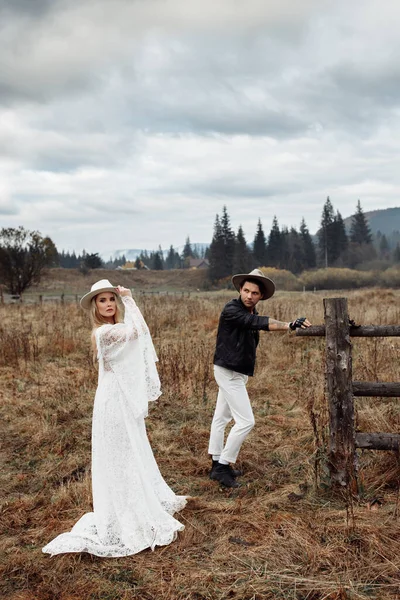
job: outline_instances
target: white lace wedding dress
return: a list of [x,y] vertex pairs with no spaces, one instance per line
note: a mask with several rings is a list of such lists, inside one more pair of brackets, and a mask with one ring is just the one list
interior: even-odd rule
[[99,366],[98,386],[94,402],[92,436],[92,477],[93,511],[86,514],[76,523],[70,532],[61,534],[43,548],[43,552],[53,555],[68,552],[87,552],[102,557],[120,557],[134,554],[144,549],[170,544],[184,527],[172,515],[186,505],[186,497],[175,495],[161,476],[147,437],[144,419],[147,415],[148,401],[156,400],[160,394],[160,384],[155,364],[157,359],[147,326],[134,300],[128,297],[122,297],[125,308],[124,323],[100,326],[96,331]]

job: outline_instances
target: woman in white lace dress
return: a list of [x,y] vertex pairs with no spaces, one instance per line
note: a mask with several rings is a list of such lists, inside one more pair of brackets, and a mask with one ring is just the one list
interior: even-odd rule
[[[129,290],[119,286],[115,289],[108,280],[101,280],[92,286],[91,291],[81,299],[81,307],[90,310],[93,325],[92,340],[97,356],[99,367],[98,385],[94,402],[92,436],[92,477],[93,511],[86,514],[76,523],[70,532],[61,534],[43,548],[43,552],[53,554],[72,552],[86,552],[103,557],[120,557],[134,554],[144,549],[170,544],[185,527],[171,515],[183,508],[187,502],[185,497],[175,495],[161,476],[147,437],[144,420],[147,415],[149,401],[156,400],[160,394],[160,384],[155,363],[157,359],[148,328]],[[123,304],[124,316],[121,315],[120,300]]]

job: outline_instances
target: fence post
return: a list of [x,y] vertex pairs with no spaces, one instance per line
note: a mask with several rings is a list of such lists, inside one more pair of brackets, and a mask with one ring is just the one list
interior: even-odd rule
[[329,466],[332,485],[345,486],[354,481],[355,469],[355,445],[354,408],[352,384],[352,364],[347,298],[324,299],[325,324],[326,330],[326,379],[330,418]]
[[65,300],[65,296],[63,292],[61,295],[61,304],[63,305]]

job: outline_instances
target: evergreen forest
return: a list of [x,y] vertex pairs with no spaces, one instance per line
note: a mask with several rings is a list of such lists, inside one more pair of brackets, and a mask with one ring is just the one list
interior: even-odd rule
[[[99,253],[88,253],[84,250],[79,254],[57,250],[50,238],[43,238],[51,248],[51,252],[46,248],[44,265],[79,270],[84,273],[97,268],[115,269],[120,268],[163,270],[195,268],[207,268],[208,278],[212,284],[225,279],[235,273],[245,273],[261,267],[288,271],[296,276],[303,272],[323,268],[344,268],[365,271],[384,271],[390,267],[400,265],[400,231],[392,230],[390,235],[375,228],[374,233],[358,199],[353,216],[344,220],[328,196],[323,205],[318,231],[313,237],[303,217],[297,227],[280,226],[277,217],[273,216],[271,229],[267,232],[263,229],[262,219],[258,218],[254,239],[247,240],[241,224],[235,232],[231,224],[231,219],[226,206],[215,217],[211,244],[192,244],[188,235],[180,252],[172,244],[166,252],[159,246],[155,251],[142,250],[133,261],[128,261],[124,255],[104,261]],[[16,229],[3,229],[0,233],[0,256],[5,270],[10,270],[14,261],[32,251],[32,241],[24,249],[22,240],[41,240],[39,232],[29,232],[22,228]],[[391,223],[396,221],[398,208],[369,212],[378,224],[385,225],[385,212]]]

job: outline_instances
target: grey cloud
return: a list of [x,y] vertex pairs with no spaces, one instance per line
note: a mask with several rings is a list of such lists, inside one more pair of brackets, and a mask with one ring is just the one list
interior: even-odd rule
[[358,99],[361,99],[363,104],[369,103],[379,107],[385,106],[387,108],[398,107],[400,102],[400,69],[397,62],[390,65],[386,65],[386,69],[381,70],[371,69],[361,69],[353,64],[337,65],[331,72],[332,81],[349,96],[352,95]]
[[[13,118],[3,120],[3,127],[0,120],[0,159],[22,161],[25,168],[40,171],[68,172],[88,167],[104,167],[108,169],[119,167],[124,160],[125,154],[128,148],[131,158],[135,152],[133,145],[134,135],[127,135],[121,132],[117,133],[102,131],[97,128],[87,131],[83,123],[73,130],[65,131],[51,118],[48,123],[44,120],[39,119],[35,125],[22,127],[20,122]],[[75,122],[74,109],[69,108],[70,113]],[[65,117],[64,108],[62,111]]]
[[88,208],[97,213],[101,213],[103,216],[112,214],[113,218],[117,215],[122,216],[143,215],[143,210],[138,209],[135,205],[135,200],[131,197],[127,196],[125,197],[121,197],[117,200],[110,195],[108,198],[94,199],[84,201]]
[[[382,86],[369,93],[361,85],[358,87],[355,79],[350,82],[345,74],[345,70],[339,72],[336,68],[334,73],[328,72],[316,73],[311,77],[299,82],[290,103],[290,110],[297,110],[298,116],[305,121],[311,135],[314,131],[318,134],[318,130],[334,131],[338,135],[362,139],[370,136],[383,124],[397,118],[392,109],[396,110],[400,101],[400,97],[385,100],[386,92]],[[279,94],[284,95],[283,88]]]
[[29,211],[29,207],[35,205],[42,222],[48,224],[62,223],[63,228],[80,225],[83,229],[88,229],[105,222],[113,222],[117,219],[143,215],[143,211],[135,207],[134,202],[129,197],[116,200],[111,193],[105,193],[92,196],[83,194],[72,201],[63,194],[54,193],[49,199],[40,194],[22,193],[16,197],[19,207],[18,211],[8,214],[24,214],[24,212]]
[[53,99],[60,96],[74,95],[95,88],[98,83],[96,77],[85,73],[76,73],[69,76],[61,77],[55,73],[50,76],[44,72],[36,74],[34,73],[29,74],[21,70],[18,78],[13,76],[4,81],[0,82],[0,105],[7,107],[11,107],[17,104],[26,104],[31,103],[46,104],[50,104]]
[[321,193],[322,202],[329,193],[329,190],[335,189],[338,185],[352,185],[358,181],[359,177],[351,173],[342,175],[334,174],[330,176],[310,176],[308,171],[307,176],[308,180],[306,183],[301,177],[286,179],[269,183],[268,177],[261,181],[254,183],[254,174],[248,174],[247,178],[236,179],[234,176],[217,179],[210,178],[205,181],[195,181],[189,184],[165,186],[158,193],[162,195],[175,192],[205,198],[221,199],[221,202],[249,201],[268,200],[294,196],[303,193],[305,188],[310,193],[314,193],[326,188]]
[[[86,145],[80,146],[77,139],[75,142],[68,145],[64,148],[51,147],[51,142],[45,147],[36,148],[28,147],[18,153],[14,149],[15,155],[21,157],[25,154],[24,162],[26,167],[33,170],[42,171],[66,173],[74,171],[86,167],[102,166],[106,164],[110,167],[116,166],[121,158],[119,153],[113,154],[105,148],[90,148]],[[12,148],[0,150],[0,154],[11,156]]]
[[53,147],[49,144],[36,152],[32,152],[27,161],[32,169],[43,171],[62,172],[69,172],[89,167],[107,167],[107,169],[118,167],[123,160],[123,151],[124,145],[122,141],[118,143],[113,142],[104,138],[99,138],[96,146],[96,136],[92,136],[89,140],[85,140],[78,137],[61,147]]
[[[163,3],[149,2],[161,10],[152,23],[147,3],[141,2],[128,3],[116,0],[121,12],[110,12],[108,4],[101,2],[89,2],[75,9],[73,3],[59,3],[60,13],[54,8],[55,29],[43,18],[34,30],[25,28],[21,32],[23,42],[15,43],[12,66],[8,46],[0,59],[4,79],[0,84],[0,97],[11,107],[16,99],[23,102],[34,101],[54,106],[58,97],[77,99],[78,111],[74,116],[48,111],[58,128],[101,126],[106,113],[110,122],[108,128],[170,133],[195,132],[201,136],[212,133],[262,135],[283,139],[307,134],[317,122],[326,128],[349,130],[350,126],[362,136],[368,135],[381,121],[382,98],[389,93],[395,105],[398,87],[392,82],[392,90],[376,85],[373,94],[364,95],[368,80],[363,82],[349,63],[343,61],[328,68],[318,68],[307,46],[313,23],[318,14],[313,3],[308,3],[298,25],[285,4],[279,14],[268,18],[268,10],[255,0],[250,3],[249,16],[239,9],[236,18],[230,18],[237,26],[230,30],[222,27],[222,17],[226,15],[226,3],[210,17],[202,16],[204,26],[207,21],[211,27],[206,33],[190,19],[197,14],[194,4],[189,4],[187,17],[190,34],[182,27],[173,28],[179,21],[178,4],[172,0]],[[135,16],[150,29],[149,35],[139,31],[137,21],[133,27],[134,36],[128,36],[127,26]],[[79,18],[93,17],[85,37],[79,27]],[[284,25],[288,25],[287,36],[276,35]],[[69,20],[70,28],[61,26],[61,15]],[[248,24],[239,27],[240,16]],[[69,157],[59,163],[68,167]],[[159,23],[157,32],[150,28]],[[91,106],[92,114],[87,118]]]
[[243,134],[255,136],[268,136],[279,139],[293,137],[304,133],[308,128],[309,124],[293,115],[282,112],[270,110],[266,107],[257,107],[252,109],[251,104],[245,101],[227,104],[210,94],[209,104],[180,106],[172,107],[168,112],[163,111],[161,103],[152,107],[143,107],[141,114],[134,115],[138,127],[143,123],[147,124],[145,129],[151,132],[176,133],[182,133],[195,132],[200,135],[205,135],[216,133],[231,135]]
[[[6,191],[13,190],[14,216],[33,228],[43,229],[39,222],[78,230],[82,240],[118,225],[112,241],[120,247],[124,239],[149,235],[148,222],[151,217],[155,236],[166,235],[162,243],[176,243],[174,231],[183,242],[187,234],[204,242],[210,237],[217,203],[227,203],[246,225],[248,237],[256,223],[246,219],[246,212],[277,213],[280,223],[290,225],[284,218],[300,206],[311,229],[317,226],[322,201],[329,195],[345,217],[349,201],[353,211],[359,189],[364,193],[365,209],[393,200],[399,188],[397,158],[399,151],[399,69],[396,61],[400,44],[395,19],[398,9],[386,2],[339,1],[328,6],[323,2],[202,0],[177,0],[89,0],[17,1],[0,2],[5,18],[0,27],[0,167]],[[376,27],[376,16],[383,12],[393,17],[384,28]],[[9,204],[0,204],[0,213],[10,209]]]
[[[314,0],[304,1],[301,7],[294,7],[289,0],[282,1],[278,9],[275,2],[250,0],[246,3],[236,3],[233,10],[231,0],[222,0],[218,3],[207,0],[200,4],[195,0],[186,0],[183,12],[181,0],[146,0],[131,2],[124,0],[100,0],[81,3],[68,2],[38,3],[38,12],[30,11],[36,17],[34,22],[24,16],[29,6],[28,2],[17,2],[0,33],[2,51],[0,55],[1,89],[3,101],[9,103],[30,101],[44,103],[61,95],[79,93],[83,90],[95,88],[111,78],[116,70],[124,64],[136,66],[146,48],[150,45],[150,60],[163,67],[163,44],[168,45],[168,40],[173,40],[174,58],[178,58],[177,68],[191,65],[185,65],[185,43],[189,40],[189,48],[194,46],[194,53],[203,63],[203,68],[219,68],[219,62],[225,71],[240,66],[241,58],[229,50],[239,43],[239,49],[248,54],[247,48],[252,46],[254,37],[272,36],[283,51],[284,44],[292,44],[297,32],[302,32],[316,4]],[[151,42],[160,39],[159,56],[151,51]],[[286,27],[290,31],[285,42],[277,33]],[[228,51],[222,51],[222,62],[218,59],[226,42]],[[51,14],[45,12],[51,5]],[[266,54],[263,62],[271,55]]]
[[17,207],[8,203],[3,204],[0,199],[0,216],[8,216],[17,215],[18,213]]
[[13,16],[17,16],[26,15],[35,19],[41,19],[53,6],[53,8],[60,4],[57,0],[0,0],[0,17],[3,19],[11,18]]
[[215,197],[236,199],[239,198],[251,198],[255,199],[273,197],[282,194],[288,194],[294,191],[296,185],[285,182],[272,186],[265,182],[253,182],[250,173],[247,180],[245,177],[235,177],[234,175],[218,178],[206,178],[206,180],[188,183],[179,189],[181,193],[188,193],[198,195],[203,195],[206,197]]

